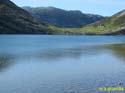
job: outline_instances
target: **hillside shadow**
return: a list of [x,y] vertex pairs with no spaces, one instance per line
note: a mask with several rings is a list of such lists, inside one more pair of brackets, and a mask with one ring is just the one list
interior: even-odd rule
[[0,72],[2,72],[10,67],[11,67],[12,63],[11,60],[12,62],[11,57],[7,56],[1,56],[0,54]]
[[111,50],[114,55],[118,58],[123,61],[125,61],[125,44],[116,44],[112,45],[106,46],[106,48]]

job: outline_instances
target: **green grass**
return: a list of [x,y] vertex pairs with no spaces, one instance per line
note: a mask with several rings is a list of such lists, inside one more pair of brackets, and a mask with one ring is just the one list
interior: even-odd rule
[[59,34],[103,34],[110,33],[116,31],[117,31],[118,28],[125,27],[125,16],[118,17],[114,16],[107,18],[99,22],[94,23],[80,28],[61,28],[53,26],[49,26],[49,30],[50,28],[54,33]]

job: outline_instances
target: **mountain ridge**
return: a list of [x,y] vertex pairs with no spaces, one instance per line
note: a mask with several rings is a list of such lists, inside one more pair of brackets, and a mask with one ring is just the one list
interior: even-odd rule
[[29,13],[23,9],[17,6],[15,5],[17,4],[15,4],[9,0],[0,0],[0,33],[3,34],[35,34],[37,33],[46,34],[48,29],[47,30],[46,24],[42,23],[43,22],[38,21],[29,14],[31,13]]
[[[123,10],[113,15],[114,16],[106,17],[104,18],[94,22],[93,24],[91,21],[91,23],[84,25],[78,28],[64,28],[51,25],[50,25],[43,21],[42,20],[40,21],[33,17],[30,13],[19,7],[15,4],[9,0],[0,0],[0,34],[63,34],[67,35],[66,34],[70,35],[73,34],[78,35],[76,34],[85,35],[125,35],[125,10]],[[77,11],[68,11],[68,14],[67,21],[72,15],[75,15],[76,20],[78,17],[83,12]],[[58,16],[62,15],[62,19],[64,14],[65,17],[65,13],[62,13],[63,10],[65,12],[63,9],[61,12],[57,12],[60,14],[56,16]],[[89,17],[94,16],[90,14],[86,15],[83,14],[85,18],[89,16]],[[49,7],[49,11],[54,9],[55,12],[55,9],[51,7]],[[60,11],[60,9],[56,9],[56,11]],[[69,12],[70,12],[70,17],[69,16]],[[81,21],[81,17],[79,20]],[[75,14],[77,14],[77,16],[76,16]],[[91,17],[94,18],[96,17]],[[72,19],[71,22],[72,24]],[[65,23],[66,24],[69,22]],[[45,10],[44,12],[46,12]],[[50,15],[51,17],[51,14]]]
[[101,20],[87,25],[80,28],[59,28],[50,26],[50,29],[54,30],[56,29],[55,33],[56,32],[63,34],[63,33],[70,34],[70,33],[73,34],[77,34],[92,35],[125,35],[125,18],[124,11],[121,11],[109,17],[105,17],[107,18]]
[[27,6],[23,7],[23,9],[24,9],[31,13],[32,15],[33,16],[38,19],[42,21],[47,22],[48,24],[60,27],[72,28],[81,27],[94,22],[100,20],[104,18],[103,16],[92,14],[85,14],[83,13],[79,10],[66,10],[54,7],[49,6],[49,7],[25,7]]

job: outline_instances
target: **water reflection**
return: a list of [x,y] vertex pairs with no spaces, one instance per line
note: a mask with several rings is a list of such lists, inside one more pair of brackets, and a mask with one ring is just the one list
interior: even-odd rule
[[123,61],[125,61],[125,44],[112,44],[114,45],[106,46],[106,48],[111,50],[114,55],[118,58]]
[[4,71],[7,67],[7,69],[12,65],[11,58],[8,56],[1,56],[0,54],[0,72]]
[[[8,43],[8,45],[5,41],[0,47],[0,83],[1,81],[0,88],[0,93],[77,93],[100,93],[95,91],[91,89],[95,89],[99,87],[108,86],[115,86],[119,81],[125,84],[124,76],[125,70],[124,71],[125,67],[121,61],[125,60],[125,44],[120,44],[116,42],[115,42],[117,38],[113,37],[115,38],[114,44],[105,43],[110,39],[108,39],[105,41],[105,37],[102,41],[101,39],[98,43],[96,37],[95,39],[96,43],[93,44],[85,39],[86,43],[89,42],[89,44],[84,44],[83,40],[80,39],[83,37],[80,37],[74,44],[74,38],[72,41],[73,45],[69,46],[71,42],[69,42],[70,40],[66,43],[64,43],[68,40],[64,40],[63,45],[62,43],[63,46],[60,45],[60,40],[57,42],[54,38],[53,41],[55,42],[48,43],[49,39],[47,42],[43,39],[36,43],[37,39],[34,41],[30,39],[24,43],[24,41],[21,36],[21,38],[16,40],[14,37],[13,42],[13,43],[9,42],[10,38],[6,40]],[[44,46],[43,48],[44,43],[48,44],[47,45],[48,47]],[[53,47],[49,46],[48,45],[53,43]],[[75,43],[80,40],[81,40],[79,43]],[[30,41],[29,45],[26,43]],[[103,44],[103,40],[106,42],[104,43]],[[92,41],[90,37],[89,39],[91,41]],[[109,42],[112,42],[112,38],[111,41]],[[68,42],[68,47],[67,45]],[[88,91],[91,90],[93,91]]]
[[8,56],[5,56],[5,58],[13,60],[12,59],[19,61],[17,60],[23,59],[21,60],[31,59],[35,59],[46,60],[50,61],[54,60],[57,61],[55,60],[66,59],[76,59],[76,60],[82,57],[91,56],[95,56],[101,53],[102,53],[106,52],[106,48],[105,48],[102,46],[77,46],[79,47],[65,48],[54,48],[44,49],[44,50],[42,49],[37,51],[31,52],[33,51],[27,52],[24,50],[25,51],[21,51],[21,53],[11,53],[11,49],[10,52],[7,54],[3,54]]
[[58,48],[54,49],[49,49],[45,51],[38,53],[38,57],[42,58],[43,59],[49,60],[64,59],[64,58],[75,59],[77,60],[81,57],[97,55],[102,52],[104,52],[105,48],[104,48],[100,46],[79,46],[81,47],[67,48],[60,48],[62,49]]
[[[0,71],[1,71],[6,68],[10,67],[14,62],[19,62],[19,60],[26,60],[28,63],[28,59],[29,60],[39,59],[39,62],[54,62],[58,60],[65,59],[72,59],[79,60],[80,58],[84,58],[84,60],[87,56],[87,58],[91,57],[95,56],[93,57],[98,57],[98,55],[105,54],[111,54],[121,60],[125,60],[125,45],[123,44],[115,44],[111,45],[105,45],[89,46],[82,46],[71,48],[56,48],[41,50],[33,52],[32,51],[30,52],[26,52],[24,51],[20,53],[15,53],[14,55],[14,51],[12,54],[10,53],[11,51],[7,54],[4,53],[3,56],[1,53],[0,56]],[[37,62],[36,60],[35,62]]]

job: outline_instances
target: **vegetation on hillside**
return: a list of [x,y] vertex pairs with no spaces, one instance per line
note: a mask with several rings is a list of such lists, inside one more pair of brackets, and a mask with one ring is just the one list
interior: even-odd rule
[[119,34],[125,34],[125,12],[124,10],[110,17],[108,17],[100,21],[98,21],[94,23],[90,24],[86,26],[84,26],[80,28],[62,28],[51,26],[49,27],[50,29],[55,31],[55,33],[57,32],[63,34],[63,33],[66,34],[64,33],[69,34],[116,34],[114,33]]
[[63,28],[55,26],[50,25],[43,22],[44,21],[39,21],[33,17],[32,18],[31,14],[17,6],[9,0],[0,0],[0,34],[75,34],[75,35],[79,34],[96,35],[113,34],[119,35],[117,34],[124,34],[125,36],[125,10],[122,11],[110,17],[108,17],[99,21],[87,25],[79,28]]
[[48,26],[44,23],[41,21],[41,22],[37,20],[33,17],[26,11],[17,6],[12,2],[9,0],[0,0],[0,34],[47,34],[49,33],[48,28]]
[[84,26],[94,22],[98,21],[102,19],[104,19],[104,17],[99,15],[91,14],[87,14],[80,12],[82,11],[76,10],[65,10],[53,7],[35,7],[37,8],[29,7],[24,7],[22,8],[28,11],[28,12],[32,14],[32,16],[33,16],[38,19],[45,22],[45,23],[59,27],[70,28],[76,28]]

